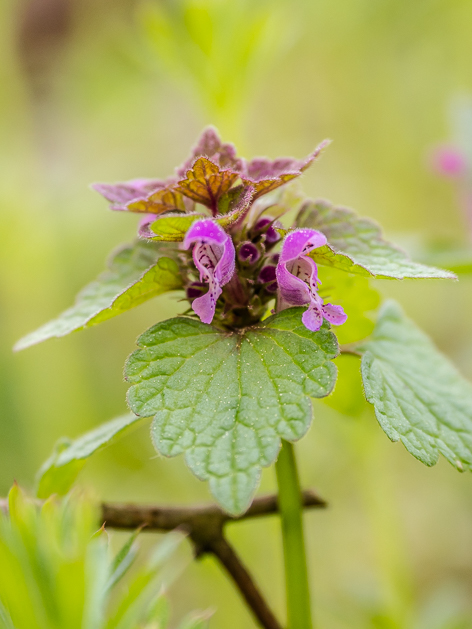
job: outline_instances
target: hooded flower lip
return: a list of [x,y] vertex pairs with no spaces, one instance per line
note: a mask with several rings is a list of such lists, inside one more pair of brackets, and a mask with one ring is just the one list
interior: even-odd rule
[[91,188],[100,193],[110,204],[110,209],[118,211],[127,211],[130,203],[140,201],[145,199],[151,194],[166,187],[168,182],[157,179],[136,179],[124,182],[112,184],[102,183],[91,184]]
[[217,299],[222,294],[222,286],[229,282],[235,272],[235,249],[231,238],[220,226],[210,219],[195,221],[186,234],[183,247],[188,250],[193,243],[193,260],[200,275],[200,282],[208,283],[208,292],[193,300],[192,307],[203,323],[210,324],[214,317]]
[[317,264],[307,255],[314,249],[325,245],[327,241],[325,236],[321,232],[311,229],[300,229],[292,232],[285,238],[277,267],[276,273],[281,299],[281,306],[299,306],[308,304],[308,308],[302,316],[302,322],[310,331],[316,331],[320,329],[324,318],[334,325],[341,325],[346,321],[347,317],[340,305],[324,304],[317,291],[317,286],[320,282],[317,276]]

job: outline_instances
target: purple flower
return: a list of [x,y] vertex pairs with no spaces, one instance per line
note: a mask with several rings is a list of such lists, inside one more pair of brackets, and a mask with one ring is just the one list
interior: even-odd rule
[[259,219],[255,225],[253,229],[257,232],[265,232],[265,235],[267,243],[272,244],[276,242],[281,238],[279,234],[274,227],[274,223],[277,223],[277,221],[271,217],[267,216]]
[[458,149],[452,146],[440,146],[434,153],[432,157],[432,164],[434,169],[437,173],[450,178],[458,178],[464,175],[467,169],[467,161],[465,155]]
[[188,250],[193,243],[193,260],[200,274],[200,281],[208,283],[209,287],[208,292],[193,301],[192,307],[203,323],[211,323],[215,313],[216,302],[222,291],[222,287],[232,278],[235,268],[235,250],[231,237],[217,224],[210,219],[195,221],[186,234],[183,245]]
[[258,261],[260,257],[260,252],[256,245],[249,241],[244,241],[241,245],[238,251],[238,257],[241,262],[246,263],[250,265]]
[[277,291],[278,284],[276,278],[276,267],[272,265],[267,265],[262,268],[259,274],[258,279],[259,282],[266,285],[265,288],[268,292],[273,293]]
[[281,300],[281,306],[299,306],[308,304],[308,308],[302,316],[302,322],[310,331],[316,331],[320,329],[324,318],[334,325],[341,325],[346,321],[347,317],[341,306],[329,304],[323,304],[323,300],[317,292],[317,286],[320,282],[317,276],[317,265],[307,254],[314,249],[325,245],[327,241],[325,236],[321,232],[311,229],[299,229],[291,233],[285,238],[277,267],[277,277]]

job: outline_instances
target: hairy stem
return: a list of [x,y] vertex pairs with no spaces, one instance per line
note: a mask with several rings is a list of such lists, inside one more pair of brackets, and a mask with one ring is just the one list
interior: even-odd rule
[[286,587],[287,611],[287,629],[312,629],[309,583],[303,528],[303,505],[293,445],[286,441],[282,441],[282,447],[276,465],[276,470],[279,493],[278,498],[279,509],[281,520],[284,555]]

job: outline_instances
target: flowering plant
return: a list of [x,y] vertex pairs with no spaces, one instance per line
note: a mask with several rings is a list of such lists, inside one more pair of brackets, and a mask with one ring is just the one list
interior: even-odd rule
[[[391,441],[401,441],[412,455],[427,465],[435,464],[440,453],[460,470],[472,469],[472,388],[393,301],[387,301],[374,316],[380,298],[370,283],[372,279],[456,279],[453,273],[412,261],[404,252],[383,238],[378,225],[330,202],[289,197],[282,188],[298,177],[319,158],[329,142],[323,142],[305,159],[241,159],[233,146],[222,142],[213,127],[205,130],[187,161],[168,180],[135,180],[118,184],[94,184],[94,188],[106,198],[112,210],[141,214],[137,240],[113,255],[108,270],[80,294],[75,305],[56,319],[19,341],[17,349],[97,324],[164,292],[179,291],[189,303],[184,315],[157,323],[138,339],[139,349],[129,356],[124,375],[129,384],[128,403],[132,413],[112,421],[74,442],[62,442],[38,473],[38,496],[45,498],[53,492],[66,493],[87,458],[141,418],[152,417],[151,437],[157,452],[168,457],[184,454],[187,465],[198,478],[207,482],[220,507],[218,537],[227,518],[249,513],[262,468],[275,462],[279,491],[277,504],[282,519],[287,585],[288,624],[291,629],[307,629],[312,626],[301,514],[306,498],[300,489],[292,445],[308,431],[312,418],[311,398],[329,397],[337,378],[336,356],[344,352],[359,361],[366,398],[374,407],[378,422]],[[262,627],[281,627],[259,594],[254,592],[223,550],[192,521],[191,529],[199,552],[214,552],[229,569]],[[292,226],[284,223],[287,212],[297,210]]]

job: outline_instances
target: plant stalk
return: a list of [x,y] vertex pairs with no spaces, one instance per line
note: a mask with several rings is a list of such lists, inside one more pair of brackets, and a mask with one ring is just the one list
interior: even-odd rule
[[287,629],[313,629],[311,613],[310,593],[303,526],[303,504],[293,444],[282,440],[282,447],[276,465],[276,471],[278,486],[278,501],[281,520],[285,570],[287,615]]

